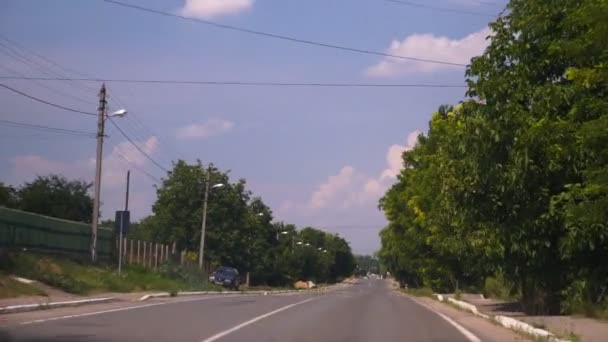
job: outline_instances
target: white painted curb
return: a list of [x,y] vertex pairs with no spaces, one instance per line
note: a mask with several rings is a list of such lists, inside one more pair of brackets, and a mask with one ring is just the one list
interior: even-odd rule
[[55,308],[64,307],[71,307],[92,304],[102,303],[109,302],[116,299],[112,297],[107,297],[105,298],[98,298],[79,300],[70,301],[54,302],[38,304],[14,305],[0,308],[0,314],[6,314],[31,311],[51,309]]
[[472,304],[449,297],[447,299],[443,296],[439,294],[435,294],[435,297],[442,302],[447,301],[464,310],[472,313],[477,316],[494,321],[506,328],[523,332],[536,337],[545,338],[553,342],[571,342],[568,340],[560,339],[550,332],[542,329],[536,328],[529,324],[510,317],[497,315],[498,316],[491,316],[480,313],[476,307]]
[[[243,291],[187,291],[179,292],[173,296],[185,296],[208,295],[266,295],[290,293],[296,293],[319,292],[327,291],[338,287],[339,286],[345,286],[352,285],[352,283],[341,283],[319,288],[296,290],[275,290],[267,291],[263,290]],[[163,298],[172,297],[169,292],[158,293],[145,295],[140,298],[139,301],[144,301],[153,298]]]

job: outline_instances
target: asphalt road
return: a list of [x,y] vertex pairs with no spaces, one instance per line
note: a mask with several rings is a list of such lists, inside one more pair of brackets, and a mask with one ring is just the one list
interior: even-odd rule
[[226,341],[445,341],[453,342],[472,341],[452,324],[434,312],[405,297],[392,292],[384,280],[369,279],[325,293],[263,296],[217,296],[184,298],[124,304],[115,303],[111,306],[91,306],[80,308],[50,310],[45,312],[19,314],[9,319],[4,319],[0,340],[17,341],[181,341],[201,342]]

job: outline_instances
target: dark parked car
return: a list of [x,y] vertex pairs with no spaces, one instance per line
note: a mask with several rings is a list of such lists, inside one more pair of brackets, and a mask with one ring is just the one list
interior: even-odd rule
[[212,283],[237,290],[239,289],[240,281],[239,275],[238,271],[234,268],[222,266],[215,270],[209,278],[209,281]]

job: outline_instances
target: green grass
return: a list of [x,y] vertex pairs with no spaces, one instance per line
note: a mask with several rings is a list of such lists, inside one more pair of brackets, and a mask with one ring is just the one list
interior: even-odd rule
[[573,309],[571,313],[575,315],[580,315],[586,317],[598,319],[603,320],[608,320],[608,306],[604,303],[600,304],[596,304],[588,302],[584,302]]
[[22,296],[44,296],[47,294],[45,292],[31,285],[20,282],[14,279],[7,275],[0,274],[0,299],[17,297]]
[[434,294],[433,290],[427,287],[424,287],[420,288],[415,288],[401,289],[404,293],[418,297],[429,297],[434,298]]
[[12,266],[10,272],[19,276],[40,281],[46,284],[74,294],[87,294],[105,292],[130,292],[156,290],[173,292],[191,290],[214,290],[218,288],[208,284],[204,274],[195,270],[189,270],[176,266],[163,265],[158,272],[153,272],[140,267],[125,267],[120,277],[114,266],[102,265],[92,265],[63,258],[38,255],[26,253],[21,253],[12,256]]

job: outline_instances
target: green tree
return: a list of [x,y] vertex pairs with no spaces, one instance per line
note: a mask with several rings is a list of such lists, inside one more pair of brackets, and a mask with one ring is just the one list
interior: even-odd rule
[[608,204],[608,102],[606,94],[608,78],[608,2],[599,0],[558,0],[550,2],[539,0],[511,0],[506,14],[491,24],[493,39],[484,54],[473,59],[467,73],[470,99],[455,108],[443,107],[432,117],[428,134],[419,137],[417,146],[404,154],[404,167],[396,184],[386,194],[380,204],[390,223],[381,233],[382,248],[379,254],[384,264],[399,277],[436,288],[457,287],[460,281],[474,286],[486,275],[499,272],[522,293],[524,306],[528,312],[552,312],[572,309],[572,297],[596,303],[606,302],[608,267],[599,261],[608,257],[608,216],[605,209]]
[[39,214],[70,220],[84,222],[91,222],[91,218],[93,207],[93,200],[89,193],[92,183],[85,182],[80,180],[68,180],[64,177],[57,175],[51,175],[47,176],[39,176],[35,180],[20,187],[18,191],[18,209]]
[[16,189],[10,185],[7,185],[1,182],[0,183],[0,206],[11,208],[16,208],[18,201],[18,194]]

